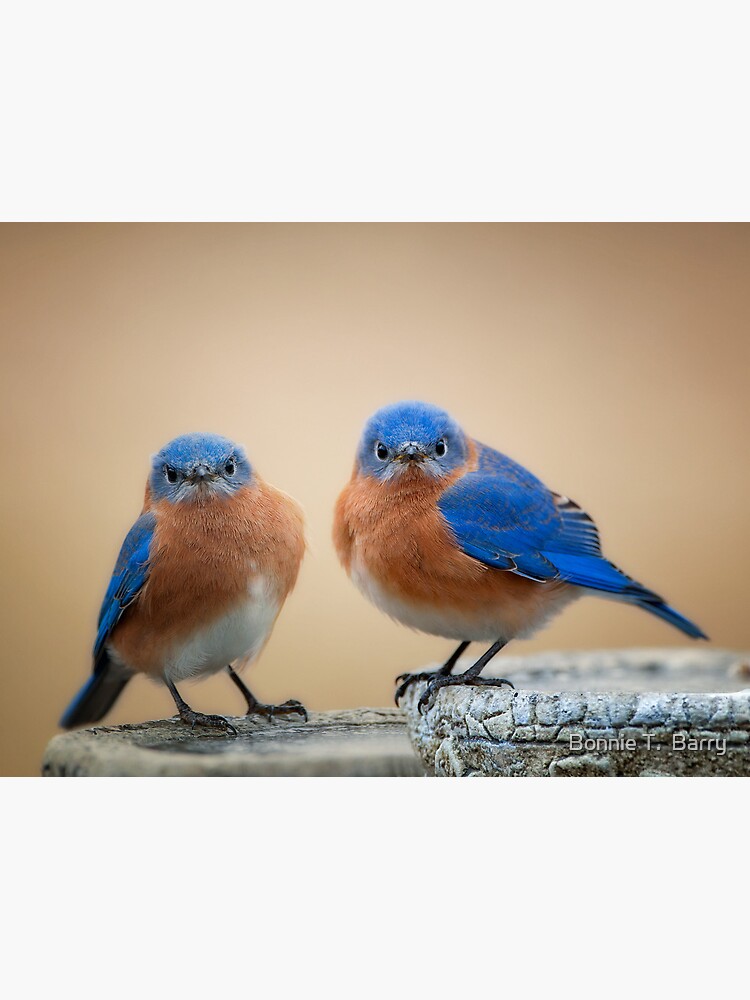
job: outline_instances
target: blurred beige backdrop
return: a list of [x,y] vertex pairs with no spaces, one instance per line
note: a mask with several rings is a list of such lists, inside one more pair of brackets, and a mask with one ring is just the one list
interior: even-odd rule
[[[447,656],[452,643],[410,632],[386,619],[360,597],[337,564],[330,537],[333,503],[350,472],[360,426],[374,408],[400,398],[423,398],[447,407],[471,434],[520,460],[555,489],[572,496],[598,519],[607,555],[702,625],[716,645],[748,649],[750,630],[746,593],[750,336],[750,229],[747,225],[285,224],[37,224],[0,226],[2,465],[2,774],[34,774],[61,711],[88,674],[97,611],[121,542],[140,509],[150,455],[172,436],[191,430],[217,431],[242,441],[262,475],[300,500],[307,511],[310,549],[297,586],[260,661],[246,675],[254,692],[268,700],[298,697],[313,709],[390,704],[395,674]],[[533,640],[513,646],[513,654],[553,648],[683,644],[682,635],[637,609],[588,598],[570,609]],[[114,723],[172,714],[168,692],[136,677],[107,720]],[[215,677],[183,692],[197,709],[233,713],[243,704],[227,678]]]

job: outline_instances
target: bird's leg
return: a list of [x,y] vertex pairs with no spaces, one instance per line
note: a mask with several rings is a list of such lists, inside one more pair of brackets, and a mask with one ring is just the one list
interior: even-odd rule
[[192,730],[197,725],[220,729],[226,733],[234,736],[238,735],[236,728],[223,717],[218,715],[209,715],[193,711],[182,698],[171,680],[165,676],[164,680],[172,695],[178,710],[180,721],[190,725]]
[[436,671],[425,671],[414,673],[403,673],[397,676],[395,680],[396,683],[401,682],[395,693],[395,704],[399,705],[400,698],[404,695],[409,685],[417,681],[428,680],[438,677],[446,676],[450,675],[453,668],[460,657],[470,644],[470,641],[464,641],[458,647],[445,663],[445,664]]
[[418,703],[418,712],[423,713],[428,704],[438,690],[444,687],[465,684],[487,686],[497,686],[508,685],[513,689],[514,685],[509,680],[502,678],[483,678],[479,675],[486,664],[506,645],[505,641],[498,640],[471,666],[463,673],[456,675],[434,676],[429,682]]
[[299,701],[291,699],[279,705],[271,705],[260,703],[251,692],[236,672],[229,664],[226,669],[233,681],[245,697],[247,704],[247,715],[260,715],[268,717],[271,722],[275,715],[287,715],[293,713],[299,714],[306,722],[308,718],[306,709]]

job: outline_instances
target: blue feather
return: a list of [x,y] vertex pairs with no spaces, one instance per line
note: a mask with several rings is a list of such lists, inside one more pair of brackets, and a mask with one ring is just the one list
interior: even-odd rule
[[463,551],[482,562],[539,581],[554,579],[559,575],[542,552],[545,541],[559,532],[560,520],[552,494],[529,472],[499,453],[480,445],[478,469],[462,477],[446,490],[437,505],[445,517]]
[[680,630],[692,638],[699,639],[708,639],[708,637],[698,626],[671,607],[663,602],[654,603],[645,599],[633,601],[636,605],[651,613]]
[[152,513],[145,513],[140,516],[130,530],[123,543],[99,613],[98,629],[93,651],[94,660],[98,657],[107,639],[120,618],[124,610],[135,598],[147,579],[150,549],[157,517]]
[[92,723],[101,719],[112,706],[131,676],[128,670],[111,659],[105,646],[108,638],[127,607],[136,598],[148,576],[148,565],[156,518],[151,512],[140,516],[130,530],[123,543],[99,613],[98,629],[93,651],[94,669],[91,676],[69,705],[60,722],[61,727],[67,729]]
[[615,594],[623,594],[639,587],[632,580],[601,556],[554,551],[551,543],[550,550],[545,549],[545,555],[557,570],[560,578],[580,586]]
[[74,698],[64,713],[60,721],[60,727],[67,729],[99,721],[110,709],[130,678],[130,673],[112,661],[105,651],[98,658],[93,674]]
[[476,470],[465,475],[450,486],[439,499],[438,505],[462,551],[487,565],[539,582],[560,580],[632,603],[656,615],[694,638],[706,638],[700,629],[669,606],[656,594],[628,577],[601,554],[599,535],[593,520],[572,501],[553,493],[523,467],[485,445],[478,444],[478,464]]

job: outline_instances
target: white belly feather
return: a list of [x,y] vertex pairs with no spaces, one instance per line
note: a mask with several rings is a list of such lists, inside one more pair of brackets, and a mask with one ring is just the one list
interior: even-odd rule
[[259,654],[268,638],[280,608],[280,602],[276,593],[262,578],[255,578],[248,589],[247,599],[209,625],[202,627],[168,650],[164,663],[164,673],[175,683],[191,678],[217,672],[235,661],[249,662]]
[[[352,580],[363,595],[379,609],[393,619],[413,629],[432,635],[460,640],[470,638],[466,631],[468,624],[454,615],[447,615],[440,610],[409,602],[385,589],[360,565],[353,561],[350,573]],[[489,634],[497,638],[492,625]],[[477,635],[476,639],[486,637]]]
[[557,592],[552,600],[540,600],[538,605],[529,608],[529,615],[520,629],[517,617],[507,613],[501,602],[489,608],[439,608],[406,600],[383,587],[366,569],[360,560],[355,557],[352,562],[350,572],[351,579],[366,598],[387,615],[410,628],[432,635],[462,641],[482,641],[491,642],[529,637],[580,594],[579,590],[571,587]]

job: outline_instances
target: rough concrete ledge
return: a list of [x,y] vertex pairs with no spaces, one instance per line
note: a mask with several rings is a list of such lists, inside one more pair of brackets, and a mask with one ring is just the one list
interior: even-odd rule
[[230,720],[240,732],[235,738],[196,728],[194,732],[174,718],[133,725],[104,726],[58,735],[47,746],[42,765],[43,776],[422,776],[424,772],[408,741],[404,716],[396,709],[362,709],[311,714],[307,724],[286,718],[273,722],[264,719],[239,717]]
[[750,775],[750,658],[747,654],[695,649],[612,650],[582,653],[551,653],[530,657],[502,657],[502,675],[513,681],[517,688],[450,687],[440,690],[423,717],[416,707],[426,683],[412,684],[401,704],[408,718],[409,736],[428,773],[440,776],[705,776]]

